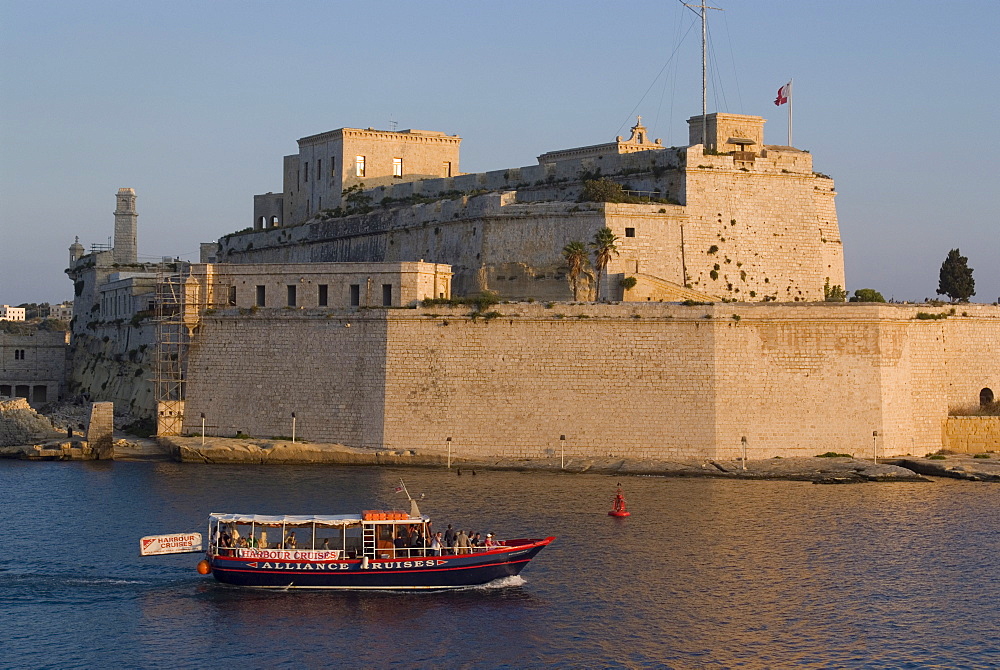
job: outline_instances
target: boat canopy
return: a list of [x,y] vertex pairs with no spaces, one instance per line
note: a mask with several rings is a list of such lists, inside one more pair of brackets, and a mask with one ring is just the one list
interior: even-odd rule
[[[338,515],[270,515],[248,514],[211,513],[210,518],[220,523],[253,524],[260,526],[279,526],[304,527],[314,525],[320,526],[339,527],[360,524],[364,518],[360,514]],[[412,523],[427,522],[427,517],[407,519]]]

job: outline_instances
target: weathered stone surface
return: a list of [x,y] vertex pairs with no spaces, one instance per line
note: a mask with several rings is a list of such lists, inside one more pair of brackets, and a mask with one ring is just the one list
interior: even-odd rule
[[968,454],[947,455],[942,459],[918,458],[905,458],[894,461],[903,467],[923,475],[954,478],[972,481],[987,481],[996,482],[1000,481],[1000,453],[991,453],[989,458],[975,458]]
[[[453,458],[453,470],[468,473],[478,469],[487,469],[630,475],[654,475],[684,477],[797,480],[821,483],[854,483],[884,481],[928,481],[911,470],[895,465],[850,458],[804,458],[749,460],[745,472],[738,461],[704,461],[607,458],[603,459],[546,457],[513,459],[475,459]],[[207,438],[203,447],[201,438],[157,438],[164,447],[172,450],[175,458],[187,462],[242,464],[320,464],[443,467],[447,459],[437,452],[353,448],[341,445],[219,438]]]
[[114,429],[114,404],[110,402],[96,402],[92,405],[90,419],[87,430],[87,440],[98,459],[110,459],[114,457],[113,433]]
[[951,407],[979,399],[980,390],[1000,380],[1000,306],[967,305],[961,314],[930,320],[919,316],[928,309],[947,316],[947,309],[923,305],[793,304],[733,303],[708,305],[653,303],[589,304],[496,304],[489,318],[470,316],[470,306],[330,312],[266,309],[247,315],[206,314],[189,357],[184,433],[201,433],[200,413],[206,414],[209,435],[290,436],[292,411],[297,414],[297,436],[312,441],[391,450],[414,449],[446,455],[449,436],[454,455],[474,459],[547,458],[565,449],[566,457],[669,461],[732,460],[741,455],[741,437],[747,437],[749,459],[811,457],[827,452],[883,457],[934,452],[942,447],[942,429]]
[[30,406],[27,400],[23,398],[16,398],[8,401],[0,401],[0,447],[21,445],[40,440],[51,439],[57,435],[56,429],[48,419],[36,413]]

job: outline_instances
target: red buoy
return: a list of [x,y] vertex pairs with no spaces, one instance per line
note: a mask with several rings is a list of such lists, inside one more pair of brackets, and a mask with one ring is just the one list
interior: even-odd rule
[[616,494],[613,500],[613,506],[612,510],[608,512],[608,515],[614,517],[626,517],[630,516],[630,512],[627,511],[625,498],[620,483],[617,488]]
[[206,560],[201,560],[197,565],[197,569],[198,573],[202,575],[206,575],[211,572],[211,568],[210,563]]

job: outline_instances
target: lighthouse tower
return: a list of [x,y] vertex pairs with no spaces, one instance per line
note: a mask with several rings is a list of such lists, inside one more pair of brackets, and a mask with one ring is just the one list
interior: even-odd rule
[[135,206],[136,196],[133,188],[120,188],[117,193],[117,206],[114,213],[115,219],[113,251],[113,261],[117,264],[137,264],[137,215]]

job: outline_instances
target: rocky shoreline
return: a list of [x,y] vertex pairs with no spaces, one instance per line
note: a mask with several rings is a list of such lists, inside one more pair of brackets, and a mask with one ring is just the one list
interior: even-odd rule
[[[559,458],[521,459],[452,459],[452,467],[457,473],[481,470],[498,470],[582,473],[629,476],[695,477],[736,479],[808,481],[819,484],[840,484],[874,482],[927,482],[929,477],[942,477],[972,481],[1000,482],[1000,454],[992,453],[977,457],[967,454],[888,458],[876,464],[869,460],[846,457],[777,458],[747,461],[745,469],[742,462],[722,460],[648,460],[613,458],[595,459],[568,458],[563,466]],[[444,468],[448,458],[442,453],[357,448],[334,444],[247,439],[184,437],[137,438],[122,434],[116,434],[113,459],[130,461],[161,460],[208,464],[271,465],[331,464],[340,465]],[[39,444],[1,447],[0,457],[33,460],[90,460],[96,457],[84,441],[78,438],[46,441]]]

